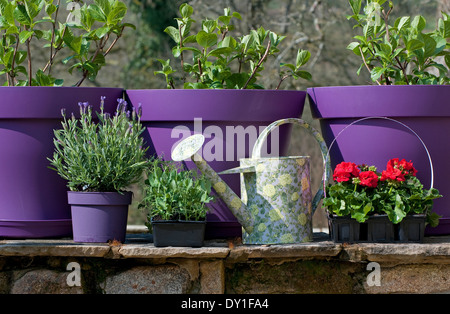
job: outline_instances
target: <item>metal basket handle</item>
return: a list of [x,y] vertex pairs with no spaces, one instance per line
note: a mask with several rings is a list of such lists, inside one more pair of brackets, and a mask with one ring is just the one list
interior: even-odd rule
[[329,161],[327,157],[329,154],[326,144],[321,134],[308,123],[302,119],[294,118],[287,118],[278,120],[272,123],[263,130],[256,141],[252,153],[252,159],[256,159],[260,157],[262,146],[268,135],[272,130],[284,124],[290,123],[294,123],[304,128],[312,134],[316,140],[319,145],[322,154],[323,166],[324,172],[322,177],[323,181],[313,199],[312,204],[312,211],[314,212],[317,206],[324,195],[324,189],[325,183],[329,178],[331,174],[331,166]]
[[[418,138],[425,150],[428,156],[431,173],[431,178],[430,191],[433,187],[434,183],[434,173],[432,160],[429,151],[424,142],[421,138],[415,131],[405,124],[397,120],[391,118],[385,117],[380,117],[376,116],[374,117],[368,117],[362,118],[352,122],[340,131],[330,144],[326,158],[327,163],[329,160],[329,152],[339,136],[343,133],[346,129],[355,124],[366,120],[375,119],[382,119],[391,121],[399,124],[406,128]],[[322,184],[323,183],[324,196],[326,197],[326,182],[329,180],[330,176],[325,176],[324,172]],[[325,182],[325,178],[327,179]]]

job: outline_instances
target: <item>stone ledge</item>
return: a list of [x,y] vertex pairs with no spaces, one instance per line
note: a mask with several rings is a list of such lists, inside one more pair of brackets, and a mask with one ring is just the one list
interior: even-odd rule
[[200,248],[172,247],[160,248],[154,247],[151,241],[151,234],[133,234],[128,237],[126,242],[117,246],[99,243],[76,243],[69,239],[46,240],[0,240],[0,256],[37,256],[82,257],[99,257],[111,259],[152,259],[157,260],[176,259],[222,259],[229,263],[239,263],[254,260],[266,259],[270,260],[333,259],[355,262],[365,262],[369,261],[386,262],[397,264],[414,264],[421,263],[450,264],[450,236],[434,237],[426,238],[425,243],[413,243],[409,244],[395,243],[370,243],[342,244],[329,241],[326,234],[315,234],[315,240],[311,243],[275,245],[237,245],[231,244],[226,240],[210,240],[205,242],[205,246]]

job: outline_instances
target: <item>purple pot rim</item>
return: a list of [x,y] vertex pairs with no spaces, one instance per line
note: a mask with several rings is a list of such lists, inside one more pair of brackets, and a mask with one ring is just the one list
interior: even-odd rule
[[131,204],[133,193],[129,191],[124,192],[121,194],[118,192],[87,192],[71,191],[67,191],[68,199],[68,203],[73,206],[74,205],[127,205]]
[[100,87],[72,87],[32,86],[2,86],[0,89],[0,97],[3,101],[0,105],[0,119],[62,119],[61,110],[66,108],[66,115],[70,116],[71,112],[78,114],[79,110],[78,103],[88,101],[94,108],[94,110],[98,110],[101,96],[106,96],[105,105],[106,110],[116,108],[117,104],[117,98],[122,97],[124,88]]
[[72,86],[0,86],[0,89],[73,89],[77,90],[84,89],[117,89],[124,90],[124,88],[118,87],[107,87],[87,86],[78,86],[80,87]]
[[356,118],[381,116],[390,117],[441,117],[450,116],[450,107],[445,100],[450,98],[450,85],[391,85],[387,86],[369,85],[353,85],[351,86],[336,86],[314,87],[308,88],[307,91],[313,117],[317,119]]
[[135,107],[141,105],[143,109],[141,121],[145,122],[150,121],[192,121],[196,118],[200,118],[205,121],[268,121],[272,122],[279,119],[297,117],[301,115],[306,97],[306,91],[288,90],[221,90],[147,89],[125,90],[130,102]]
[[156,91],[164,93],[171,93],[175,92],[180,93],[300,93],[306,93],[306,90],[286,90],[264,89],[125,89],[125,92],[137,92],[152,91]]
[[442,88],[449,87],[449,85],[396,85],[371,85],[368,84],[364,85],[345,85],[325,86],[309,87],[307,88],[307,92],[311,90],[318,89],[332,89],[339,88],[346,89],[367,88],[380,88],[378,89],[386,88],[399,89],[408,88],[412,89],[413,88],[422,88],[429,87]]

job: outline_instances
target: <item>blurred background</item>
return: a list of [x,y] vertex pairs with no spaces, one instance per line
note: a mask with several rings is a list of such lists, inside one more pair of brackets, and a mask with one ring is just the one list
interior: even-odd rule
[[[309,86],[358,85],[371,84],[368,73],[362,71],[360,76],[355,75],[361,63],[359,58],[346,48],[360,29],[353,29],[353,22],[347,20],[346,16],[352,13],[347,0],[193,0],[189,1],[171,0],[124,0],[128,7],[127,21],[136,25],[136,30],[127,29],[124,35],[107,58],[107,64],[100,72],[95,81],[86,81],[82,86],[120,87],[128,89],[166,88],[164,76],[155,76],[153,72],[160,69],[160,64],[156,60],[173,58],[171,51],[173,43],[170,37],[162,31],[169,25],[175,26],[180,4],[187,1],[194,9],[193,19],[199,22],[206,17],[215,18],[223,14],[223,9],[228,7],[242,15],[242,21],[235,20],[236,29],[244,34],[260,26],[286,36],[280,47],[280,57],[271,59],[266,63],[262,85],[268,88],[275,88],[278,81],[279,62],[295,63],[295,55],[299,48],[311,51],[311,58],[307,65],[307,70],[312,73],[312,81],[298,80],[285,80],[281,89],[305,90]],[[430,29],[434,29],[441,11],[450,13],[450,0],[393,0],[395,7],[392,15],[392,22],[397,17],[407,15],[414,16],[418,14],[424,16]],[[312,185],[317,188],[322,174],[320,150],[312,137],[298,127],[294,126],[289,155],[311,155],[312,177]],[[130,210],[129,224],[143,224],[146,215],[137,209]],[[324,211],[319,208],[314,217],[314,227],[327,228]],[[319,130],[319,122],[312,118],[307,100],[302,118]],[[67,86],[77,81],[77,77],[69,77],[64,77]],[[65,69],[59,70],[56,64],[52,73],[63,73]],[[39,54],[33,57],[39,59]]]

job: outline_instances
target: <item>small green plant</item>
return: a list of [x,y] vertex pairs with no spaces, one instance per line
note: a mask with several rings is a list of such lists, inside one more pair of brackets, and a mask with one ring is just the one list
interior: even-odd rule
[[361,223],[366,221],[373,214],[386,214],[391,222],[395,224],[400,223],[407,214],[425,214],[429,224],[434,227],[439,223],[439,215],[431,211],[434,199],[442,197],[437,189],[426,190],[416,176],[417,172],[412,162],[395,158],[388,161],[386,168],[379,174],[375,166],[357,165],[351,162],[343,162],[337,165],[333,174],[333,178],[336,182],[332,185],[328,185],[326,189],[326,196],[322,204],[327,207],[328,211],[339,216],[349,216]]
[[[448,67],[450,67],[450,45],[448,41],[450,37],[450,22],[449,15],[442,12],[442,18],[439,18],[436,29],[429,31],[424,17],[419,15],[413,18],[406,16],[397,18],[392,26],[388,23],[394,6],[393,1],[379,0],[368,0],[361,15],[361,0],[349,0],[353,15],[347,17],[356,21],[355,27],[362,28],[362,34],[354,37],[357,41],[350,43],[347,48],[360,57],[363,61],[357,73],[364,67],[370,72],[372,81],[380,85],[444,84],[449,84]],[[437,58],[441,56],[447,67]]]
[[214,199],[211,194],[211,182],[205,177],[192,170],[187,170],[179,169],[174,162],[163,161],[159,158],[155,158],[149,168],[145,182],[144,189],[144,196],[138,208],[143,208],[148,211],[146,226],[150,227],[151,220],[174,220],[197,221],[205,221],[208,208],[205,206]]
[[[256,30],[251,30],[250,34],[244,35],[236,38],[231,35],[235,28],[232,23],[233,19],[241,19],[241,14],[232,11],[228,8],[224,8],[224,14],[216,19],[204,19],[201,23],[201,29],[195,34],[190,33],[195,22],[191,17],[194,11],[190,5],[183,3],[179,10],[181,17],[176,19],[178,27],[169,26],[164,30],[174,41],[176,45],[172,49],[173,56],[180,60],[182,72],[180,79],[185,89],[260,89],[265,88],[257,83],[257,79],[263,71],[265,62],[280,51],[278,47],[285,37],[279,35],[274,32],[261,27]],[[305,50],[298,50],[295,64],[281,63],[283,69],[280,73],[280,80],[276,89],[280,87],[281,83],[288,77],[299,78],[310,80],[312,74],[300,68],[310,59],[310,53]],[[166,60],[158,59],[163,69],[154,73],[161,74],[166,78],[167,88],[175,88],[175,82],[173,74],[176,72],[170,64],[170,59]],[[192,62],[187,61],[187,51],[192,54]]]
[[[67,7],[71,12],[64,23],[58,20],[63,16],[60,0],[0,0],[0,28],[1,32],[0,49],[0,74],[6,75],[5,85],[12,86],[63,86],[63,80],[52,76],[51,69],[57,58],[62,55],[62,63],[67,65],[70,75],[75,69],[81,73],[81,77],[75,85],[79,87],[86,78],[94,80],[100,70],[105,64],[105,58],[122,35],[125,27],[135,27],[131,24],[122,22],[127,12],[127,7],[123,2],[116,0],[94,0],[94,3],[87,5],[80,1],[68,2]],[[31,45],[32,40],[40,41],[44,47],[48,49],[48,59],[44,66],[36,71],[33,67]],[[26,66],[22,65],[26,62]]]
[[117,110],[114,117],[103,111],[104,96],[102,97],[100,107],[101,111],[97,114],[98,122],[94,121],[91,106],[87,103],[79,103],[80,109],[80,119],[75,118],[74,113],[68,120],[63,109],[62,129],[54,131],[54,139],[55,151],[52,159],[49,158],[51,169],[55,170],[64,179],[68,181],[68,186],[71,191],[100,192],[119,192],[131,184],[137,182],[147,165],[147,161],[145,155],[147,148],[144,148],[143,138],[140,136],[144,129],[140,122],[140,109],[128,111],[126,101],[119,99]]

